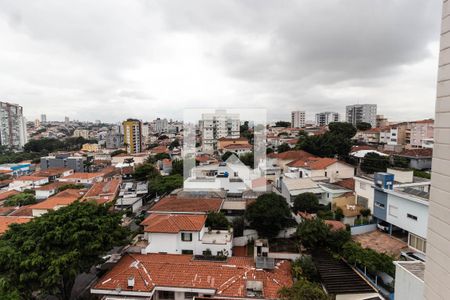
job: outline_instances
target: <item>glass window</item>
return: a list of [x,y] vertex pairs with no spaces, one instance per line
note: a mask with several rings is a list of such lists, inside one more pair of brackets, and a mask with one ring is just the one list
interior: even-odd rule
[[175,299],[175,295],[174,292],[168,291],[160,291],[158,292],[159,298],[159,299],[166,300],[170,300]]
[[181,233],[181,237],[182,241],[192,241],[192,233]]
[[182,254],[193,254],[193,250],[182,250]]
[[198,296],[198,293],[189,292],[185,292],[185,299],[193,299],[193,298]]
[[377,201],[375,202],[375,206],[383,209],[385,208],[385,205],[384,204]]
[[425,253],[426,251],[426,240],[420,237],[410,233],[409,240],[409,246],[418,250]]
[[411,214],[410,215],[408,212],[407,217],[413,220],[417,221],[418,218],[416,218],[418,217]]

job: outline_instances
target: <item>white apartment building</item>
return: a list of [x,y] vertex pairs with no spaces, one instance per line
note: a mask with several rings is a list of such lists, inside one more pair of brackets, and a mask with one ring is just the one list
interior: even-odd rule
[[329,123],[335,122],[339,122],[339,114],[336,112],[320,112],[322,113],[317,113],[315,119],[316,119],[315,122],[317,126],[324,126],[329,125]]
[[372,127],[376,127],[377,123],[376,121],[377,111],[377,104],[358,104],[346,106],[346,122],[353,124],[355,127],[359,123],[363,122],[370,123]]
[[306,115],[305,111],[294,111],[292,112],[291,113],[291,127],[294,128],[303,128],[305,127],[306,119]]
[[7,102],[0,102],[0,145],[15,149],[20,149],[27,143],[26,122],[23,116],[23,107],[16,104],[12,104]]
[[215,113],[210,113],[202,114],[202,118],[200,121],[200,129],[202,136],[202,151],[209,153],[211,153],[217,150],[217,140],[224,137],[229,138],[240,138],[240,121],[239,114],[235,114],[227,113],[226,110],[216,110]]
[[85,129],[75,129],[73,135],[73,137],[81,137],[85,139],[89,139],[89,130]]
[[164,133],[168,132],[168,128],[169,124],[167,119],[166,118],[162,119],[158,118],[157,119],[153,121],[154,131],[157,133]]

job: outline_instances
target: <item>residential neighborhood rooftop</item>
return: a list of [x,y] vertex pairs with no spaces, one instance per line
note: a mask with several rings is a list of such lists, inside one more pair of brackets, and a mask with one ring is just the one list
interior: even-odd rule
[[157,202],[154,206],[150,208],[150,212],[199,212],[206,213],[212,211],[219,211],[223,203],[223,199],[219,198],[188,198],[173,196],[166,196]]
[[206,219],[206,215],[179,214],[160,214],[156,213],[152,214],[140,223],[144,226],[144,232],[159,233],[177,233],[183,231],[200,231],[204,227]]
[[[292,286],[291,264],[286,260],[277,261],[275,269],[269,271],[256,269],[253,258],[243,257],[230,257],[224,262],[194,260],[192,255],[148,254],[144,255],[138,254],[127,254],[115,266],[98,281],[91,291],[97,294],[101,294],[107,291],[140,292],[150,296],[157,287],[176,288],[188,288],[199,290],[203,290],[207,293],[226,297],[247,298],[247,282],[252,281],[258,281],[262,283],[262,292],[265,298],[273,299],[278,297],[277,291],[285,286]],[[134,287],[129,287],[127,283],[128,278],[134,278]]]

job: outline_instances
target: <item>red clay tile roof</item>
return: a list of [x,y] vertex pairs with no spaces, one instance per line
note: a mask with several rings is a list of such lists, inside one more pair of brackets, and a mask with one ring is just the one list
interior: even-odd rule
[[44,179],[48,179],[47,177],[39,176],[27,175],[23,175],[25,176],[21,176],[15,179],[14,181],[39,181]]
[[316,156],[305,151],[301,150],[292,150],[284,152],[278,154],[272,153],[268,155],[269,157],[273,158],[277,158],[283,160],[292,160],[305,159],[311,157],[316,157]]
[[243,149],[243,148],[247,149],[251,149],[252,147],[252,145],[248,144],[229,144],[224,147],[224,149]]
[[140,224],[144,226],[144,232],[159,233],[177,233],[181,231],[201,231],[205,223],[206,219],[206,215],[172,214],[152,214],[148,217]]
[[43,185],[35,189],[36,190],[48,191],[51,190],[56,189],[60,187],[69,184],[65,182],[54,182],[49,184]]
[[425,148],[421,149],[413,149],[405,150],[398,154],[398,155],[410,157],[429,157],[431,158],[433,153],[433,149]]
[[6,200],[8,198],[12,196],[21,193],[15,190],[9,190],[11,191],[7,191],[0,193],[0,201],[2,200]]
[[100,182],[94,183],[84,196],[82,200],[95,200],[98,204],[102,204],[114,200],[114,199],[118,192],[120,187],[121,181],[120,179],[114,179],[104,182]]
[[72,170],[73,169],[67,168],[48,168],[50,169],[43,170],[33,173],[34,176],[45,177],[47,177],[61,175],[65,172]]
[[10,216],[33,216],[32,211],[31,205],[26,205],[17,209],[13,212],[8,215]]
[[157,212],[155,211],[166,212],[202,212],[219,211],[222,205],[223,200],[219,198],[182,198],[171,196],[167,196],[158,201],[154,206],[150,208],[150,211]]
[[155,147],[150,150],[152,152],[150,153],[157,154],[168,153],[169,151],[167,147],[165,146],[159,146]]
[[54,209],[56,206],[69,205],[74,202],[82,196],[82,191],[78,189],[67,189],[43,201],[38,203],[31,206],[32,209],[40,209],[47,210]]
[[63,177],[60,178],[62,179],[81,179],[79,180],[87,179],[91,179],[104,176],[104,173],[102,172],[87,173],[87,172],[79,172]]
[[15,207],[0,207],[0,216],[5,216],[9,214],[15,210]]
[[321,170],[337,162],[338,162],[338,160],[333,158],[325,158],[309,157],[311,158],[295,160],[286,165],[293,167],[300,167],[315,170]]
[[[120,289],[122,293],[128,291],[148,293],[153,291],[155,287],[165,287],[205,289],[215,289],[215,295],[222,297],[228,297],[247,298],[246,291],[246,284],[247,280],[263,282],[263,296],[267,299],[278,299],[278,290],[285,286],[289,287],[293,284],[291,272],[291,263],[285,260],[278,261],[274,270],[266,270],[256,269],[253,258],[245,257],[231,257],[225,262],[220,262],[193,260],[192,255],[155,254],[127,254],[107,273],[92,287],[98,294],[103,290],[110,292],[114,292]],[[129,288],[127,282],[129,276],[134,277],[134,287]]]
[[355,180],[352,178],[347,178],[334,183],[335,184],[345,188],[349,189],[353,191],[355,190]]
[[7,231],[10,225],[13,224],[20,224],[28,222],[32,220],[32,218],[26,217],[6,216],[0,216],[0,235]]
[[324,220],[325,224],[329,225],[331,230],[334,231],[343,230],[347,229],[346,228],[345,224],[339,221],[333,220]]
[[243,137],[236,138],[232,138],[222,137],[223,138],[219,138],[218,141],[248,141],[247,138]]

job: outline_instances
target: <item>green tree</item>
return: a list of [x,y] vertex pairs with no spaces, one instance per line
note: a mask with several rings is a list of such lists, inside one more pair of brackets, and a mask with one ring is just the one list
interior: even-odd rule
[[111,213],[108,206],[100,206],[94,203],[80,202],[75,203],[56,211],[52,211],[25,224],[12,224],[10,228],[0,239],[0,289],[13,296],[19,294],[21,299],[32,299],[32,294],[51,295],[61,299],[69,299],[71,290],[76,276],[80,273],[89,271],[91,267],[101,261],[101,256],[114,247],[125,244],[128,231],[121,226],[121,215]]
[[245,228],[245,219],[243,216],[239,216],[239,217],[234,218],[232,222],[233,231],[233,235],[234,237],[238,237],[243,236],[243,232]]
[[269,154],[274,152],[275,151],[271,148],[269,147],[267,148],[266,149],[266,154]]
[[339,134],[332,132],[327,132],[321,135],[308,136],[302,139],[299,144],[300,149],[315,155],[323,157],[333,157],[337,155],[343,157],[347,157],[351,149],[352,145],[351,139],[347,137],[343,134]]
[[61,186],[57,189],[59,193],[60,192],[63,191],[67,189],[80,189],[84,188],[84,185],[82,184],[78,184],[68,183],[70,184],[65,184]]
[[140,181],[149,180],[159,175],[159,172],[153,164],[147,163],[143,163],[135,168],[134,175],[133,175],[136,180]]
[[394,156],[393,159],[393,166],[399,168],[409,168],[409,166],[410,162],[408,158],[398,156]]
[[171,175],[173,175],[177,174],[183,176],[183,172],[184,168],[183,165],[184,163],[182,159],[177,159],[172,161],[172,168]]
[[277,148],[277,152],[280,153],[285,152],[291,150],[290,146],[286,143],[284,143],[280,145]]
[[356,126],[357,130],[364,131],[368,130],[372,128],[371,124],[366,122],[358,122]]
[[304,278],[312,282],[320,282],[320,277],[316,267],[313,261],[311,256],[307,255],[303,255],[298,259],[293,262],[292,266],[293,274],[297,279],[301,279]]
[[226,152],[221,156],[221,160],[224,161],[225,161],[231,156],[235,153],[228,151]]
[[324,221],[318,218],[310,220],[303,220],[298,226],[296,234],[301,244],[307,249],[314,250],[319,248],[323,248],[327,246],[327,238],[329,234],[330,230],[327,224],[324,223]]
[[344,218],[344,216],[343,211],[341,207],[337,207],[334,213],[335,219],[335,220],[340,221]]
[[293,286],[289,288],[287,287],[282,288],[278,293],[280,298],[284,300],[328,300],[330,299],[327,295],[323,290],[319,284],[310,282],[305,279],[301,279],[295,282]]
[[346,138],[350,139],[354,137],[357,131],[357,130],[351,123],[343,122],[333,122],[328,125],[329,131],[329,133],[336,135],[342,136]]
[[20,206],[32,204],[36,203],[36,199],[34,194],[32,193],[27,193],[23,192],[12,196],[6,199],[4,203],[4,206]]
[[147,162],[153,164],[154,164],[160,160],[166,159],[170,159],[171,158],[169,154],[165,153],[157,153],[159,154],[151,155],[147,158]]
[[158,195],[160,196],[164,194],[167,194],[178,188],[181,188],[183,184],[183,176],[182,176],[178,174],[174,174],[176,175],[164,176],[157,176],[150,179],[149,184],[149,192],[150,196],[154,197],[154,196]]
[[318,211],[319,205],[319,201],[317,197],[314,193],[306,192],[308,193],[303,193],[296,196],[294,199],[293,211],[296,213],[299,212],[315,213]]
[[243,164],[244,164],[250,167],[250,168],[254,168],[254,156],[253,152],[248,152],[250,153],[245,153],[240,155],[239,158]]
[[275,193],[268,193],[258,197],[255,202],[249,205],[246,212],[246,218],[249,222],[251,227],[255,229],[261,237],[272,238],[276,236],[280,230],[284,229],[289,224],[291,217],[291,212],[285,198]]
[[222,229],[227,228],[230,224],[226,217],[225,216],[222,212],[209,212],[207,216],[207,217],[205,225],[206,227],[210,227],[213,229]]
[[387,157],[379,155],[378,153],[372,152],[368,152],[364,157],[360,165],[361,170],[366,173],[371,174],[375,173],[376,172],[384,172],[386,171],[388,166],[389,166],[389,161]]
[[111,153],[111,157],[112,157],[116,156],[120,154],[124,154],[128,153],[124,150],[118,149],[120,150],[116,150],[112,152]]
[[170,143],[169,148],[171,150],[173,150],[175,148],[180,147],[180,143],[178,139],[176,139]]
[[340,253],[344,244],[351,240],[351,235],[350,231],[342,229],[340,230],[330,230],[327,237],[327,248],[328,248],[335,253]]
[[278,121],[276,122],[275,123],[275,127],[290,127],[291,125],[291,123],[286,121]]

